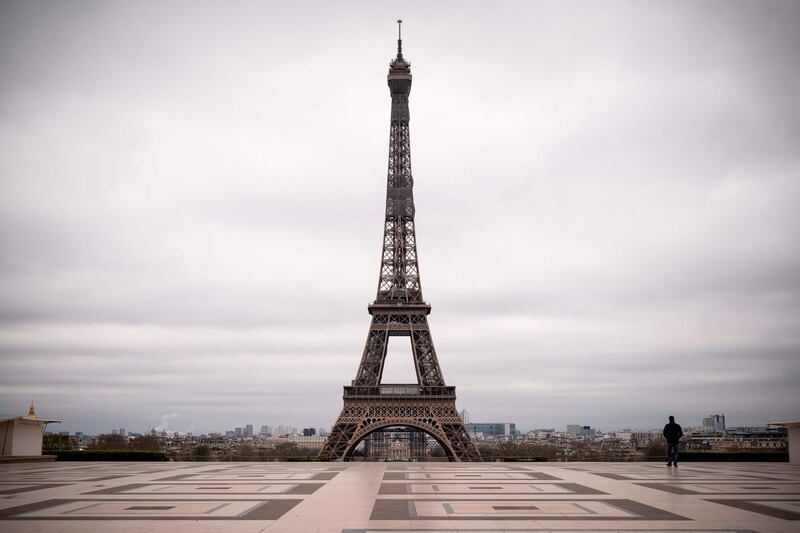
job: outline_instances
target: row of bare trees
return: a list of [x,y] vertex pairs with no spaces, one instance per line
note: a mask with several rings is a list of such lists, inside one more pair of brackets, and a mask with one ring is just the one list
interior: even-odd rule
[[188,450],[176,452],[171,456],[177,460],[204,461],[250,461],[254,462],[263,461],[304,460],[312,460],[317,458],[319,450],[306,448],[291,442],[277,444],[273,447],[256,447],[246,444],[236,448],[228,449],[213,448],[205,444],[199,444]]

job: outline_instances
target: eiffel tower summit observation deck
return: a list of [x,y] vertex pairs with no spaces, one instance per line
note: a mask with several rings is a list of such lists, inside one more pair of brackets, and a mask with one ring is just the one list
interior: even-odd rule
[[[396,57],[391,61],[388,76],[391,106],[386,203],[380,270],[376,299],[368,308],[372,319],[361,361],[351,386],[344,386],[344,406],[321,453],[331,459],[348,460],[358,445],[372,434],[392,428],[399,428],[424,433],[436,440],[451,461],[480,461],[480,455],[475,444],[468,434],[455,406],[455,387],[446,385],[436,354],[427,319],[432,307],[423,300],[416,247],[415,214],[410,154],[409,114],[409,98],[412,81],[410,64],[403,56],[399,25]],[[382,380],[389,339],[392,335],[410,337],[417,382],[412,384],[384,384]]]

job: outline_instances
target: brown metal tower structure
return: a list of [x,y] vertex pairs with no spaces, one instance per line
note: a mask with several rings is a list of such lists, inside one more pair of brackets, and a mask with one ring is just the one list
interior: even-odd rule
[[[480,455],[469,435],[455,407],[455,386],[446,386],[437,358],[427,320],[431,307],[423,300],[419,273],[414,222],[413,182],[410,159],[409,114],[408,101],[412,79],[409,62],[403,58],[401,36],[398,32],[398,55],[391,61],[388,76],[391,99],[391,113],[387,188],[383,243],[377,297],[368,307],[372,320],[359,367],[351,386],[344,386],[344,406],[321,453],[330,459],[347,460],[359,442],[371,433],[388,427],[401,426],[423,431],[437,440],[451,461],[480,461]],[[410,336],[417,379],[417,384],[382,384],[382,375],[390,336]]]

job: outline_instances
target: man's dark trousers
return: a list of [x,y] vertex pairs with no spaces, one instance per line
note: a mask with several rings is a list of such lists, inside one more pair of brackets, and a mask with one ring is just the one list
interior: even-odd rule
[[673,464],[677,465],[678,461],[678,441],[673,442],[667,442],[667,464]]

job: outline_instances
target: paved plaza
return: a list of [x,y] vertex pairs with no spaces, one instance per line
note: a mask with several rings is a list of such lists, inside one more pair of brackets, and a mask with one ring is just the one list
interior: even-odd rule
[[678,470],[659,463],[121,463],[57,463],[0,464],[0,532],[162,531],[171,533],[233,531],[239,532],[278,531],[356,533],[399,531],[503,531],[800,532],[800,467],[781,463],[684,463]]

